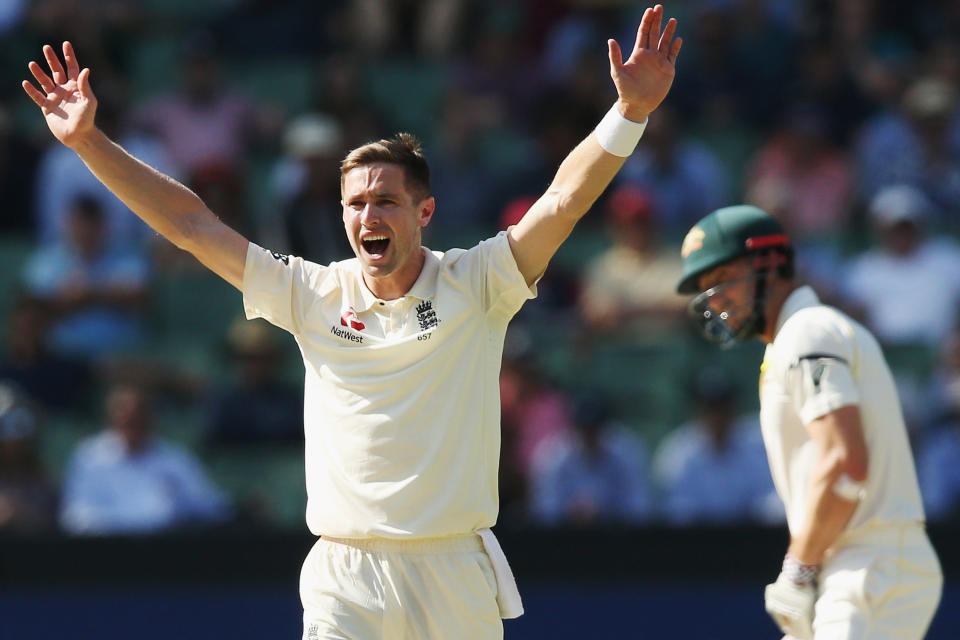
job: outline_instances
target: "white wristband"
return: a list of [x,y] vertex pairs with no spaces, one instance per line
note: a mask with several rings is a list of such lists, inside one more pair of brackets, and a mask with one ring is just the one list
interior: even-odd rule
[[645,129],[648,119],[640,123],[629,120],[621,115],[615,103],[594,130],[599,145],[610,154],[620,157],[627,157],[631,155],[636,147]]
[[853,481],[849,474],[843,473],[833,485],[832,490],[838,496],[848,501],[857,502],[863,498],[865,493],[864,484]]

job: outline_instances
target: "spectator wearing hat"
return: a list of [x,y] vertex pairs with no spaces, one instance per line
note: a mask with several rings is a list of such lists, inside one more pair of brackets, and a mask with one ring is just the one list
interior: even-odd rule
[[907,88],[901,100],[900,110],[884,113],[865,125],[859,139],[856,154],[862,192],[868,197],[873,197],[885,186],[896,184],[908,184],[922,190],[936,208],[928,213],[941,217],[930,222],[950,225],[956,230],[956,212],[960,210],[960,112],[957,89],[952,83],[940,77],[928,76],[917,80]]
[[881,341],[890,344],[920,343],[935,347],[946,340],[957,324],[960,311],[960,247],[947,238],[925,236],[925,228],[932,205],[922,191],[908,185],[896,185],[882,189],[869,204],[870,220],[879,240],[878,245],[852,260],[845,279],[849,299]]
[[283,359],[275,329],[263,320],[247,321],[239,317],[231,326],[228,333],[228,353],[235,376],[233,381],[214,391],[209,401],[206,438],[207,444],[215,446],[226,445],[230,446],[269,443],[300,444],[303,438],[303,399],[301,394],[282,382],[279,368]]
[[579,304],[582,317],[589,327],[600,329],[629,328],[647,332],[672,331],[685,309],[684,299],[674,291],[671,280],[681,265],[676,252],[661,244],[658,232],[653,198],[649,192],[630,186],[621,186],[612,193],[606,204],[606,226],[613,245],[593,260],[586,268]]
[[759,425],[755,419],[737,413],[736,387],[729,381],[729,373],[718,369],[706,369],[696,377],[692,391],[695,404],[695,415],[690,421],[676,428],[661,441],[653,459],[653,476],[663,494],[664,517],[673,525],[716,524],[730,524],[752,520],[782,521],[784,517],[782,508],[777,499],[766,461]]
[[654,514],[653,492],[648,473],[648,454],[642,442],[624,427],[614,422],[604,399],[591,395],[577,399],[574,410],[574,429],[568,438],[557,438],[547,443],[537,451],[532,480],[532,512],[538,522],[549,525],[571,524],[584,525],[610,523],[641,523],[649,520]]
[[23,392],[8,381],[0,381],[0,531],[12,531],[33,533],[53,529],[56,519],[56,493],[44,468],[39,459],[37,449],[37,438],[39,431],[39,418],[37,410]]
[[151,405],[145,392],[136,386],[120,383],[110,388],[106,401],[107,425],[100,433],[83,440],[78,444],[69,461],[63,487],[60,522],[65,531],[79,535],[146,534],[181,526],[218,523],[229,515],[228,503],[223,494],[211,483],[197,459],[184,449],[155,437],[152,426]]
[[336,164],[345,152],[343,131],[337,120],[323,113],[309,113],[294,118],[287,126],[282,137],[285,156],[274,168],[270,181],[273,197],[272,212],[280,211],[280,223],[269,217],[261,216],[261,228],[263,235],[282,251],[322,262],[344,259],[354,255],[342,231],[339,175],[328,168]]

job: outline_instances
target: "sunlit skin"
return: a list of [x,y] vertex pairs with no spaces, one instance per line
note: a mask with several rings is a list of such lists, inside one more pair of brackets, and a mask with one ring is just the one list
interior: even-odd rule
[[[404,169],[397,165],[382,162],[353,168],[343,178],[342,193],[343,222],[348,239],[361,265],[364,283],[379,299],[390,300],[402,297],[415,283],[421,271],[425,258],[421,245],[422,229],[430,223],[435,207],[434,197],[419,199],[407,188]],[[378,246],[371,239],[386,237],[385,247]]]
[[[698,277],[698,287],[703,291],[724,284],[715,296],[711,297],[710,308],[716,312],[727,311],[730,315],[728,322],[735,331],[739,329],[752,311],[755,288],[755,279],[751,277],[753,273],[750,257],[744,257],[724,264],[706,272]],[[760,340],[765,343],[772,343],[776,329],[776,321],[783,303],[795,286],[793,282],[771,275],[767,275],[767,297],[764,313],[767,320],[764,333],[756,336]]]

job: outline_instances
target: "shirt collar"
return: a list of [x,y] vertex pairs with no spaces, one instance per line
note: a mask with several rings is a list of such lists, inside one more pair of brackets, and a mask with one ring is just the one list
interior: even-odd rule
[[[417,279],[404,297],[412,297],[422,300],[433,298],[436,292],[437,275],[439,271],[440,260],[432,251],[425,247],[421,247],[425,257],[421,271]],[[363,280],[361,268],[357,259],[354,265],[355,281],[351,298],[351,305],[356,312],[362,312],[368,310],[381,300],[370,291]]]
[[778,334],[787,319],[802,309],[813,306],[819,305],[820,301],[813,289],[809,286],[804,285],[793,290],[786,299],[781,308],[777,322],[776,330]]

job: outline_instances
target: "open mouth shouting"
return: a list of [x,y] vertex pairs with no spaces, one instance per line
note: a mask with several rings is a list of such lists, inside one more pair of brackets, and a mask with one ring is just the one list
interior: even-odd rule
[[361,238],[360,245],[369,258],[376,260],[384,257],[390,243],[389,237],[383,234],[375,233],[371,233]]

